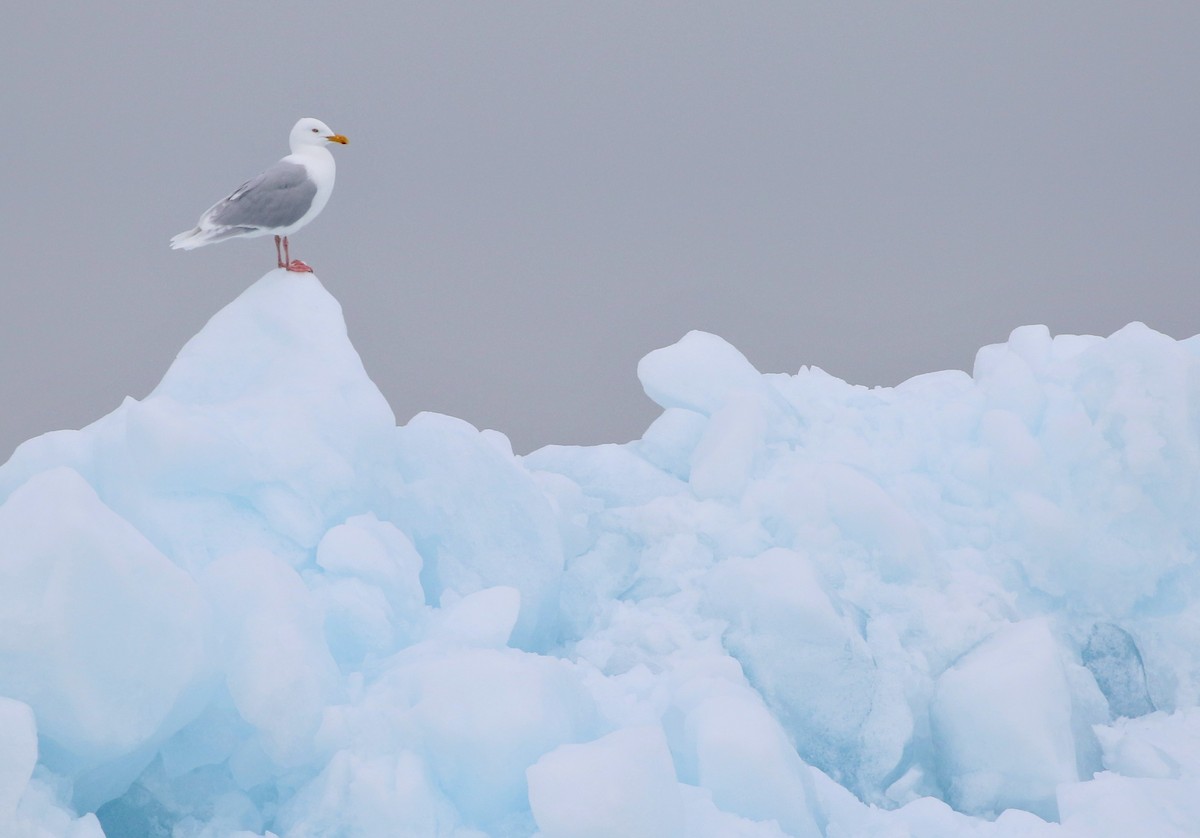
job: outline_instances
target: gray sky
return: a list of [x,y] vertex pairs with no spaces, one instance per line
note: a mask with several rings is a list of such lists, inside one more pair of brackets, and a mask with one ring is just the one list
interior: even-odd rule
[[193,225],[201,211],[287,152],[287,132],[299,116],[317,116],[348,137],[330,206],[291,242],[343,306],[353,342],[402,423],[419,410],[436,410],[506,432],[520,451],[553,442],[592,443],[633,439],[657,413],[636,382],[636,359],[695,327],[722,334],[765,372],[815,365],[858,384],[893,384],[919,372],[971,366],[975,350],[1026,323],[1045,323],[1055,332],[1107,334],[1134,319],[1179,338],[1200,332],[1200,3],[446,3],[361,2],[41,3],[7,1],[0,30],[0,100],[6,129],[0,202],[0,461],[23,439],[51,429],[81,426],[153,388],[184,342],[214,313],[275,264],[270,239],[236,240],[186,253],[168,250],[168,237]]

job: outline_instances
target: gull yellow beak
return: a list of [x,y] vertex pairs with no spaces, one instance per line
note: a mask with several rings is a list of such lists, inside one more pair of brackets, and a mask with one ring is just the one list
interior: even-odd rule
[[348,144],[348,139],[344,136],[339,134],[335,134],[327,137],[326,139],[331,142],[335,142],[341,144]]

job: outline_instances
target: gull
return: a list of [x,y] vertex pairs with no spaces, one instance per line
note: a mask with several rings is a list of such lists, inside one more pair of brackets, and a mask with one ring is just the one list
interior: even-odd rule
[[335,161],[328,147],[330,143],[347,144],[347,137],[333,132],[323,121],[312,118],[302,118],[293,127],[289,136],[290,154],[262,173],[243,184],[204,213],[194,228],[171,237],[171,248],[189,250],[230,238],[274,235],[277,254],[277,267],[294,272],[312,272],[312,268],[298,259],[290,260],[288,236],[306,225],[320,213],[328,201],[335,182]]

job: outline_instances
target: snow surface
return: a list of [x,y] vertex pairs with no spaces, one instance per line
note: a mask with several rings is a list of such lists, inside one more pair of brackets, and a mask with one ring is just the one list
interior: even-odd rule
[[80,431],[52,432],[21,445],[0,473],[0,834],[18,836],[474,836],[1099,836],[1200,835],[1200,340],[1176,341],[1135,323],[1107,338],[1056,336],[1034,325],[980,351],[972,375],[943,371],[880,390],[849,385],[814,368],[764,376],[720,337],[696,332],[643,358],[638,376],[663,413],[637,442],[584,448],[553,446],[516,458],[503,435],[428,413],[399,428],[348,339],[339,306],[314,277],[272,271],[219,314],[185,346],[157,389]]

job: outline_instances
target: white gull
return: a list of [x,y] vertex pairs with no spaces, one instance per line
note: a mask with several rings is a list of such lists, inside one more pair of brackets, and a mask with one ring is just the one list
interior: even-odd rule
[[325,123],[313,118],[302,118],[292,128],[289,138],[291,153],[260,175],[244,183],[228,196],[214,205],[201,216],[196,227],[172,237],[171,248],[189,250],[229,238],[274,235],[277,253],[277,266],[290,271],[312,272],[312,268],[300,260],[290,260],[287,237],[314,219],[326,205],[334,185],[336,168],[334,159],[328,148],[329,143],[347,144],[346,136],[334,133]]

